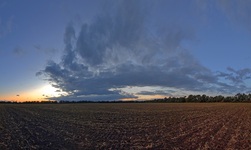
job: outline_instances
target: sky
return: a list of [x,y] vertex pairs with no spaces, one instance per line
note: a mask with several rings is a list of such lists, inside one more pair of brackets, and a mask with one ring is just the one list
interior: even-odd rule
[[0,0],[0,100],[17,101],[64,100],[72,101],[85,100],[101,101],[105,100],[144,100],[157,98],[186,96],[190,94],[223,95],[234,95],[238,93],[251,93],[251,16],[251,0],[123,0],[21,0]]

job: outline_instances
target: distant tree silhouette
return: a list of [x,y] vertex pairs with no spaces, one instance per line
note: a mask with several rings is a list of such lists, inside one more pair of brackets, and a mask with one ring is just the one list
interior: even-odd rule
[[204,103],[223,102],[230,102],[234,103],[243,102],[247,103],[251,102],[251,94],[239,93],[235,94],[237,95],[231,96],[227,96],[225,97],[221,95],[213,96],[208,96],[204,94],[202,95],[193,95],[191,94],[187,96],[181,97],[166,97],[162,99],[158,99],[142,101],[98,101],[84,101],[86,100],[78,101],[28,101],[22,102],[4,101],[0,101],[0,104],[54,104],[61,103],[59,104],[72,103],[191,103],[189,102],[198,103]]
[[206,103],[215,102],[251,102],[251,94],[239,93],[234,96],[229,96],[225,97],[221,95],[213,96],[208,96],[204,94],[202,95],[190,95],[186,97],[178,97],[176,98],[172,97],[161,99],[157,99],[150,101],[153,102],[186,102],[190,102],[203,103],[208,102]]

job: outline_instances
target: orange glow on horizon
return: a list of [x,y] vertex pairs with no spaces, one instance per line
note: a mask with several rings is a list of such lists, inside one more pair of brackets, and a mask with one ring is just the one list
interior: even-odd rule
[[60,93],[56,92],[56,90],[59,90],[53,87],[50,85],[44,85],[42,86],[28,91],[24,91],[17,93],[10,93],[3,95],[0,96],[0,100],[5,101],[13,101],[17,102],[32,101],[48,101],[48,98],[51,97],[58,97]]
[[139,97],[137,98],[124,98],[119,100],[126,101],[132,101],[137,100],[141,101],[146,100],[161,99],[166,97],[168,96],[160,95],[135,95]]
[[[3,95],[0,96],[0,100],[7,101],[23,102],[26,101],[48,101],[50,97],[58,97],[62,94],[66,95],[68,94],[64,92],[60,92],[59,93],[60,89],[55,88],[48,84],[46,84],[27,91],[25,91],[14,93],[10,93]],[[136,94],[134,95],[138,97],[136,98],[123,98],[119,100],[126,101],[140,101],[158,99],[162,99],[169,96],[163,95],[138,95]]]

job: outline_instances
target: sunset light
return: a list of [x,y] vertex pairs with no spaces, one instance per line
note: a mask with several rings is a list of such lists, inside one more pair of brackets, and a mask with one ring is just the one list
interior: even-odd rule
[[19,101],[45,100],[82,101],[148,100],[166,97],[182,97],[191,94],[204,94],[212,96],[219,95],[232,96],[238,93],[247,93],[251,91],[250,41],[251,31],[250,15],[249,1],[232,2],[232,0],[226,1],[204,1],[193,0],[189,1],[157,0],[138,0],[104,1],[100,0],[86,1],[39,1],[27,3],[20,1],[9,2],[4,0],[0,4],[0,37],[1,41],[0,48],[0,68],[1,72],[0,83],[0,100]]
[[59,93],[61,92],[57,91],[58,90],[60,89],[55,88],[48,84],[48,85],[43,86],[42,88],[38,90],[38,93],[42,93],[42,96],[46,98],[47,97],[56,97],[60,95]]
[[20,91],[17,93],[10,93],[5,95],[1,95],[0,97],[2,100],[13,101],[21,102],[26,101],[44,101],[49,100],[50,97],[58,97],[63,92],[59,92],[60,90],[51,86],[50,84],[45,84],[47,85],[42,85],[41,87],[37,87],[33,89],[31,89],[27,91]]
[[251,150],[251,0],[0,0],[0,150],[44,149],[55,150],[65,150],[119,149],[182,150],[190,149],[195,150],[218,149]]

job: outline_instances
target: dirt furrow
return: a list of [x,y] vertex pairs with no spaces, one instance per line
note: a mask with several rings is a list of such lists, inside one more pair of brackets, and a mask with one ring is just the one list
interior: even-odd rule
[[251,149],[251,104],[152,104],[80,104],[82,105],[75,104],[59,105],[55,104],[47,105],[30,105],[0,105],[0,149]]

